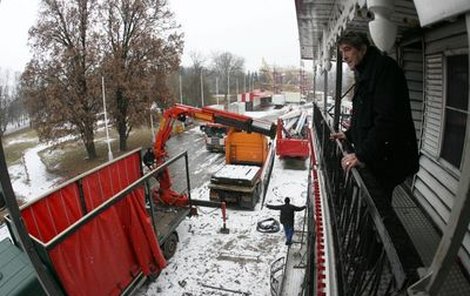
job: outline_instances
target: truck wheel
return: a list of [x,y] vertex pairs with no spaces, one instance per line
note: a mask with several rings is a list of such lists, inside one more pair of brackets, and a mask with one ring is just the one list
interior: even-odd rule
[[178,242],[178,237],[176,232],[174,230],[168,237],[162,247],[163,254],[165,258],[167,260],[173,257],[176,251],[177,246]]
[[256,186],[256,188],[251,197],[251,202],[249,208],[250,210],[254,210],[260,198],[260,197],[262,190],[261,186],[262,186],[260,181]]

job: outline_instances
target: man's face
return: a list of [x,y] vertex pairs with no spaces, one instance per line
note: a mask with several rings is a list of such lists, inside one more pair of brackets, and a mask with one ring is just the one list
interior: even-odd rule
[[351,70],[355,70],[362,60],[364,56],[366,51],[366,47],[365,46],[360,49],[348,44],[341,44],[340,46],[339,44],[339,49],[342,55],[343,59],[343,61],[347,63],[347,64]]

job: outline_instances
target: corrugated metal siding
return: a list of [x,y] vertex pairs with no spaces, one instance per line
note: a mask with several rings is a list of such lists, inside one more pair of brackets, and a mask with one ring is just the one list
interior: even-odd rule
[[[419,45],[418,48],[404,47],[402,53],[402,65],[408,85],[410,97],[410,102],[412,114],[418,140],[421,134],[423,111],[423,55],[422,50]],[[414,45],[416,46],[416,42]]]
[[438,157],[439,141],[440,137],[439,136],[441,129],[443,106],[442,107],[443,89],[443,58],[442,54],[434,54],[426,57],[425,68],[426,68],[425,81],[425,95],[426,99],[425,104],[425,111],[424,130],[422,142],[422,149],[434,157]]
[[[425,102],[420,165],[420,169],[416,177],[413,192],[417,200],[438,227],[443,231],[446,226],[454,201],[460,177],[455,171],[451,171],[440,159],[441,134],[443,130],[443,117],[445,97],[444,86],[444,50],[468,48],[466,32],[462,29],[462,25],[459,21],[444,28],[439,28],[426,34],[425,78],[424,89]],[[463,242],[463,247],[459,252],[459,256],[466,269],[470,272],[470,224]]]

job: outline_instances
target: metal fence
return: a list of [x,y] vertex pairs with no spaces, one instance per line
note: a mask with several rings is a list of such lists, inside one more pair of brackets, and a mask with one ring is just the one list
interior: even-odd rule
[[397,295],[404,294],[407,286],[417,279],[416,268],[421,264],[407,235],[389,203],[384,202],[379,190],[364,182],[364,176],[369,174],[365,168],[360,171],[354,168],[348,174],[341,168],[340,161],[345,152],[342,142],[329,140],[331,129],[319,108],[315,105],[313,117],[315,140],[320,168],[324,175],[333,232],[335,247],[336,272],[338,276],[338,290],[341,295]]

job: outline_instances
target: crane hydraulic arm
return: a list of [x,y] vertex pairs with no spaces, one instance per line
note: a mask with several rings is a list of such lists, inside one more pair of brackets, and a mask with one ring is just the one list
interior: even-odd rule
[[[274,138],[276,134],[276,125],[273,123],[254,119],[248,116],[242,115],[208,107],[199,108],[176,103],[174,106],[167,109],[163,112],[163,120],[156,135],[153,149],[157,166],[163,163],[167,154],[165,147],[166,143],[170,137],[174,122],[177,120],[184,122],[188,117],[205,122],[218,123],[230,127],[249,132],[256,132]],[[166,167],[159,175],[160,191],[154,193],[154,199],[158,202],[173,205],[184,206],[188,204],[188,199],[186,195],[177,193],[171,189],[172,184],[168,169]]]

